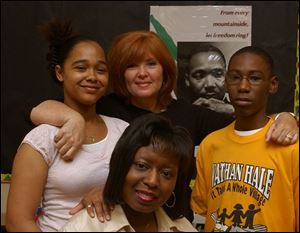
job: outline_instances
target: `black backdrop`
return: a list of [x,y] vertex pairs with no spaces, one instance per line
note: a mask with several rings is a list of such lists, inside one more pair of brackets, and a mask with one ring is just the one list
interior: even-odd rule
[[257,2],[247,1],[142,1],[135,2],[131,1],[37,1],[20,2],[16,1],[1,1],[1,173],[7,173],[11,171],[12,161],[19,144],[25,135],[33,127],[25,120],[26,110],[33,103],[37,103],[47,98],[57,98],[61,93],[47,73],[45,58],[47,47],[36,32],[36,25],[45,22],[55,16],[71,18],[75,29],[85,34],[89,34],[102,42],[102,46],[107,50],[113,37],[123,32],[139,29],[149,29],[150,5],[252,5],[252,44],[263,47],[269,51],[275,60],[276,71],[280,78],[280,87],[278,92],[269,102],[269,112],[288,111],[293,111],[293,107],[296,54],[296,50],[299,6],[298,1]]

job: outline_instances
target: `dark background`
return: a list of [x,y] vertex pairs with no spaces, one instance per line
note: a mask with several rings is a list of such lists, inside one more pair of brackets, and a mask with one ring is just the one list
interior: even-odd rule
[[135,2],[131,1],[37,1],[1,1],[1,173],[11,172],[12,161],[21,140],[32,127],[25,119],[29,107],[47,98],[58,98],[61,92],[47,72],[45,55],[47,51],[46,43],[40,37],[36,31],[36,26],[49,20],[55,16],[63,18],[72,18],[74,29],[84,34],[89,34],[102,42],[102,46],[107,50],[113,37],[121,33],[132,30],[149,29],[150,5],[252,5],[252,45],[260,46],[268,50],[275,60],[276,71],[280,78],[280,87],[278,93],[270,99],[269,112],[293,111],[293,102],[295,85],[296,61],[296,50],[299,6],[298,1],[284,1],[270,2],[262,1],[258,2],[246,1],[142,1]]

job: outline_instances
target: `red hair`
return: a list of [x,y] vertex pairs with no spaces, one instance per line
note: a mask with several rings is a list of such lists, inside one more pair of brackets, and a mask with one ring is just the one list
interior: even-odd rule
[[110,73],[110,84],[113,91],[118,95],[127,98],[131,97],[131,95],[127,89],[126,86],[124,74],[127,67],[131,64],[140,62],[150,54],[154,56],[161,65],[163,69],[163,84],[158,96],[158,102],[162,108],[165,108],[170,102],[172,98],[171,93],[175,88],[176,82],[176,65],[169,50],[162,40],[154,32],[144,31],[131,31],[120,35],[115,38],[108,53],[108,62]]

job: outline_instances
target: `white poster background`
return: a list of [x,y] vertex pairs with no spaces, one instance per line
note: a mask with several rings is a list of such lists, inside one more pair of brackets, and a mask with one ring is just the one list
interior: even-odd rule
[[[193,42],[197,41],[202,42],[217,42],[213,44],[218,45],[218,46],[224,54],[227,61],[234,52],[240,48],[251,44],[252,10],[252,6],[151,6],[150,11],[150,17],[154,17],[165,30],[172,39],[176,47],[178,42]],[[150,30],[160,34],[156,29],[151,20],[150,21]]]

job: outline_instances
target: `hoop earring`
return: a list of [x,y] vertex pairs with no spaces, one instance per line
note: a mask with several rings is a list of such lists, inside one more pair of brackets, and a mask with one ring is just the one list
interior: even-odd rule
[[170,206],[166,201],[165,205],[169,208],[171,208],[175,206],[176,200],[176,196],[174,192],[172,192],[173,200],[173,202]]

